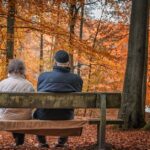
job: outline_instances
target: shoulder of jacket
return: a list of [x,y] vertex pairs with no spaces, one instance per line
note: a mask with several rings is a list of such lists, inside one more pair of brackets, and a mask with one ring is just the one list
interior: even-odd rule
[[25,79],[25,82],[30,85],[32,85],[32,84],[29,80]]
[[51,73],[52,72],[43,72],[38,76],[40,77],[44,76]]
[[0,81],[0,85],[7,83],[12,82],[10,78],[6,78],[6,79]]
[[25,79],[25,84],[27,88],[28,92],[34,92],[34,88],[33,84],[29,81]]
[[72,73],[71,73],[76,79],[81,80],[83,79],[78,75],[73,73]]
[[2,80],[0,82],[0,86],[2,86],[6,81],[7,83],[7,79]]

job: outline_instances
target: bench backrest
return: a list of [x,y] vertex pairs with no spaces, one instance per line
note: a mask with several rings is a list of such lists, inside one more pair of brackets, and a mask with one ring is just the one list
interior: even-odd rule
[[121,104],[121,93],[0,93],[0,108],[99,108],[101,113],[101,114],[98,133],[98,139],[99,143],[98,145],[99,149],[104,149],[105,147],[105,134],[106,126],[106,108],[120,108]]
[[121,93],[0,93],[0,108],[99,108],[101,107],[102,100],[105,96],[106,100],[106,108],[120,108],[121,104]]

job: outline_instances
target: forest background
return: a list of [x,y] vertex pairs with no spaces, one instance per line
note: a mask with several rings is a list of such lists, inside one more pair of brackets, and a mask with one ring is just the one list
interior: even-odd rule
[[[33,84],[36,89],[37,80],[40,73],[44,71],[48,71],[52,69],[54,63],[53,58],[55,52],[60,49],[66,49],[70,54],[72,71],[80,75],[84,81],[84,85],[83,92],[93,92],[106,91],[110,92],[115,91],[122,91],[123,87],[128,45],[128,40],[131,9],[131,0],[122,1],[124,0],[84,0],[76,1],[78,0],[62,1],[56,0],[52,1],[48,0],[42,1],[44,0],[0,0],[0,80],[6,77],[7,56],[6,47],[9,40],[13,45],[13,58],[20,58],[24,60],[27,70],[26,76]],[[146,105],[150,105],[150,63],[148,66],[147,89],[147,94]],[[10,28],[14,29],[10,36],[7,32],[8,26],[8,19],[9,15],[13,21]]]

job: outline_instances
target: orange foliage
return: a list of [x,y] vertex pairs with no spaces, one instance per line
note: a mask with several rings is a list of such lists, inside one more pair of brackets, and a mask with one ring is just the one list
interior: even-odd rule
[[[82,40],[79,38],[81,17],[79,11],[75,19],[75,35],[74,33],[70,40],[69,22],[71,17],[69,13],[69,3],[76,4],[74,0],[68,1],[43,1],[27,0],[26,3],[22,0],[16,0],[16,8],[17,12],[15,15],[15,57],[23,59],[25,61],[27,68],[27,78],[36,86],[37,79],[40,72],[40,66],[42,66],[44,71],[52,69],[53,63],[53,56],[55,52],[59,49],[65,49],[69,52],[73,54],[74,60],[74,71],[77,72],[77,62],[80,62],[81,66],[80,69],[82,78],[84,79],[84,91],[90,90],[91,91],[122,91],[123,82],[126,62],[128,39],[128,25],[122,22],[118,22],[118,23],[106,21],[102,19],[98,20],[93,20],[88,17],[85,17],[83,32],[83,36]],[[2,39],[0,45],[0,79],[4,78],[6,68],[5,67],[5,57],[6,33],[7,5],[4,8],[0,2],[0,19],[2,20],[0,23],[0,39]],[[128,17],[119,9],[119,5],[112,1],[108,1],[109,4],[111,2],[119,16],[126,19]],[[78,1],[78,8],[80,8],[84,1]],[[43,35],[43,47],[41,47],[41,35]],[[41,50],[43,53],[42,59],[40,59],[40,56]],[[130,7],[129,3],[127,3],[128,10]],[[64,3],[64,7],[62,7],[62,3]],[[88,86],[90,87],[88,90]]]

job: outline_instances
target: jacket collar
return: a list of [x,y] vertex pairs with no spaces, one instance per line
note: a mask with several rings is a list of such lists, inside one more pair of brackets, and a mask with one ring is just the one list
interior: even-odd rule
[[53,70],[56,71],[60,72],[69,73],[70,72],[70,68],[68,67],[55,66],[54,65]]
[[16,78],[14,79],[19,78],[25,79],[25,76],[24,75],[14,74],[8,74],[8,78]]

